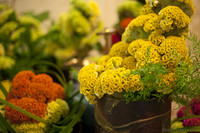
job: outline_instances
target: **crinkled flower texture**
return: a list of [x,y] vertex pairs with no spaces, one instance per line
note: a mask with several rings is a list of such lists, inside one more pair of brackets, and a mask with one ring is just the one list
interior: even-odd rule
[[[48,122],[49,124],[58,122],[59,120],[67,115],[69,111],[69,107],[67,103],[63,100],[65,98],[65,94],[64,89],[60,84],[53,82],[53,80],[49,75],[45,74],[37,74],[37,75],[31,71],[27,70],[17,73],[12,82],[12,88],[8,94],[7,96],[7,100],[13,104],[40,117]],[[6,106],[5,109],[5,117],[12,125],[12,126],[16,131],[21,133],[32,132],[34,131],[43,133],[44,132],[48,129],[48,125],[46,125],[35,120],[19,112],[8,106]]]

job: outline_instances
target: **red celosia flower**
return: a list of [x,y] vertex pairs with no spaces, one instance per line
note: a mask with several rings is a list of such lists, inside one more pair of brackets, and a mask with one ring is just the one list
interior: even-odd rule
[[27,94],[26,90],[27,92],[27,88],[22,88],[24,87],[17,89],[11,89],[7,96],[7,100],[16,99],[21,99],[22,97],[26,97],[26,92]]
[[193,115],[192,110],[188,108],[187,108],[184,106],[180,108],[177,113],[177,117],[179,118]]
[[[33,114],[37,115],[39,117],[43,118],[45,115],[47,111],[47,109],[46,111],[47,105],[45,103],[39,102],[36,100],[32,98],[25,97],[21,99],[12,99],[8,102],[10,102],[21,108],[26,110],[27,111],[31,112]],[[18,124],[26,122],[32,122],[30,123],[36,122],[37,122],[37,121],[19,112],[8,106],[6,106],[5,109],[5,116],[8,121],[13,124],[13,123]]]

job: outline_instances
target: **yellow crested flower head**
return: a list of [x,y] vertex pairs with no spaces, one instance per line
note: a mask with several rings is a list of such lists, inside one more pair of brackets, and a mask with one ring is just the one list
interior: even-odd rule
[[154,13],[151,7],[147,4],[145,4],[142,8],[140,12],[140,15],[144,15],[152,13]]
[[160,29],[156,29],[158,30],[153,31],[150,35],[148,39],[150,41],[155,45],[159,46],[165,39],[165,36],[161,34],[164,32]]
[[111,47],[110,53],[109,51],[109,55],[112,57],[115,56],[119,56],[123,58],[128,56],[128,46],[130,46],[126,43],[121,41],[116,43]]
[[158,13],[161,9],[162,7],[162,9],[170,5],[171,6],[176,6],[178,7],[185,12],[185,14],[191,18],[193,15],[195,11],[193,1],[191,0],[168,0],[167,2],[163,0],[146,0],[147,5],[146,3],[146,5],[150,7],[148,8],[152,8],[150,9],[152,10],[156,13]]
[[98,65],[106,66],[107,61],[112,57],[110,55],[106,55],[104,56],[99,60]]
[[160,62],[161,57],[159,53],[157,52],[158,50],[158,46],[157,46],[153,44],[149,41],[150,43],[147,45],[142,45],[142,47],[136,51],[135,56],[136,60],[138,61],[136,67],[139,68],[145,64],[145,62],[148,63],[153,63],[155,64]]
[[96,95],[95,97],[94,88],[95,84],[98,77],[99,77],[101,71],[102,73],[103,69],[103,66],[97,65],[93,63],[91,64],[90,64],[86,66],[85,66],[80,70],[78,75],[78,79],[80,83],[80,94],[81,92],[92,105],[95,101]]
[[188,52],[187,47],[185,42],[185,38],[182,37],[170,36],[166,38],[162,43],[163,44],[160,44],[159,50],[158,50],[161,55],[167,54],[170,53],[178,53],[182,55],[186,56]]
[[160,27],[166,32],[170,32],[168,31],[175,30],[184,29],[188,27],[190,23],[190,19],[179,7],[173,6],[168,6],[166,7],[159,12],[159,16],[161,21],[160,22]]
[[117,57],[112,57],[108,60],[106,64],[105,69],[116,69],[120,67],[121,67],[123,59],[123,58],[116,56]]
[[[148,37],[150,33],[149,31],[154,29],[158,27],[157,26],[154,21],[156,21],[155,16],[157,19],[158,15],[154,13],[150,13],[152,14],[142,15],[141,15],[136,18],[132,20],[126,29],[122,36],[122,41],[127,42],[125,43],[130,43],[135,40],[140,38],[143,39],[148,39]],[[146,23],[147,23],[147,25],[145,26]],[[144,25],[145,27],[145,28],[144,30]],[[149,23],[148,23],[147,22],[149,21]],[[156,27],[153,27],[154,26]]]
[[167,94],[171,93],[175,84],[175,73],[171,72],[167,74],[161,76],[161,81],[160,85],[164,87],[160,90],[156,90],[159,92],[164,93],[162,94]]
[[133,70],[136,69],[136,63],[137,63],[136,59],[132,56],[127,56],[129,57],[125,57],[122,62],[122,66],[127,69]]

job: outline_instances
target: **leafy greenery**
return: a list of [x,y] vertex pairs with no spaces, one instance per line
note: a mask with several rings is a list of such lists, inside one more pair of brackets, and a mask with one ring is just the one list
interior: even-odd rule
[[[169,98],[173,101],[177,102],[179,104],[187,105],[189,104],[191,99],[200,95],[200,88],[199,90],[200,82],[200,42],[194,34],[190,33],[190,36],[187,38],[193,43],[189,50],[189,59],[186,59],[178,62],[174,71],[175,71],[175,81],[173,85],[173,89],[169,94]],[[151,64],[147,63],[148,59],[147,60],[145,64],[147,64],[140,69],[134,70],[136,71],[129,73],[141,76],[141,81],[143,84],[143,90],[136,92],[125,92],[124,99],[127,102],[135,101],[140,100],[149,100],[153,98],[158,98],[158,100],[160,100],[166,95],[162,93],[158,93],[157,90],[162,89],[166,86],[165,85],[162,79],[162,75],[168,73],[168,70],[160,63],[155,64]],[[172,57],[175,59],[176,61],[176,57]],[[147,55],[148,57],[148,53],[147,51]]]

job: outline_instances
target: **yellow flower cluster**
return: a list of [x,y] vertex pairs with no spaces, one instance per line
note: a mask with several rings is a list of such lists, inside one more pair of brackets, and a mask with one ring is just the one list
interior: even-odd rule
[[163,9],[159,12],[159,16],[161,20],[160,23],[160,27],[161,27],[163,31],[168,32],[172,30],[179,30],[183,28],[184,28],[188,29],[186,28],[188,27],[190,23],[190,19],[179,7],[173,6],[167,6],[167,7]]
[[121,41],[113,45],[109,53],[109,54],[111,57],[115,56],[119,56],[123,58],[127,56],[128,56],[128,51],[127,50],[129,45],[127,43],[123,42],[121,42]]
[[106,71],[108,69],[115,69],[119,68],[122,64],[123,58],[119,57],[115,56],[117,57],[113,57],[108,60],[105,67]]
[[163,0],[146,0],[146,4],[147,2],[146,6],[145,4],[146,10],[148,6],[153,12],[158,13],[161,9],[162,7],[162,9],[170,5],[172,6],[176,6],[178,7],[185,12],[186,15],[187,13],[187,16],[192,17],[195,11],[193,1],[191,0],[168,0],[167,2]]
[[145,63],[151,63],[155,64],[160,62],[161,55],[160,57],[160,55],[157,51],[158,47],[157,46],[153,44],[149,41],[150,43],[147,45],[142,45],[142,47],[135,52],[135,57],[137,61],[137,63],[136,67],[139,68],[145,65]]
[[122,67],[113,71],[112,69],[104,71],[98,78],[94,88],[95,95],[99,98],[101,98],[104,94],[108,94],[111,95],[116,92],[129,91],[134,91],[132,92],[138,91],[142,89],[142,84],[140,81],[140,76],[136,75],[134,75],[126,76],[130,74],[130,70]]
[[122,66],[127,69],[133,70],[136,69],[136,65],[137,61],[135,58],[136,57],[131,56],[127,56],[129,57],[124,58],[122,62]]
[[79,73],[78,78],[78,79],[80,83],[80,94],[81,92],[84,96],[85,94],[86,99],[92,103],[94,103],[95,99],[94,88],[93,90],[96,80],[101,72],[103,68],[103,67],[100,66],[93,63],[89,65],[82,68]]
[[[162,63],[162,65],[170,71],[164,75],[160,75],[159,80],[161,81],[159,85],[163,86],[163,90],[156,90],[159,92],[165,94],[169,94],[172,90],[175,80],[175,76],[174,69],[178,62],[187,60],[187,48],[183,36],[187,34],[191,15],[193,15],[192,10],[192,0],[169,0],[170,2],[159,0],[146,0],[147,4],[142,8],[141,15],[131,21],[122,36],[122,42],[117,43],[113,45],[109,54],[102,57],[98,64],[99,65],[92,64],[81,69],[79,75],[79,80],[81,84],[81,88],[80,92],[85,95],[88,100],[92,103],[94,103],[96,98],[102,98],[105,94],[112,95],[115,93],[119,93],[129,91],[135,92],[143,89],[143,85],[141,81],[140,75],[130,74],[130,72],[141,68],[145,65],[150,64]],[[97,72],[96,66],[102,65],[101,72]],[[188,9],[189,13],[186,10],[182,11],[182,9]],[[87,74],[87,76],[83,76],[82,77],[83,73]]]
[[162,83],[161,81],[160,85],[162,85],[162,89],[161,90],[157,90],[158,92],[162,92],[164,94],[169,94],[172,90],[173,92],[173,87],[175,84],[174,80],[175,82],[175,73],[172,72],[161,76]]

